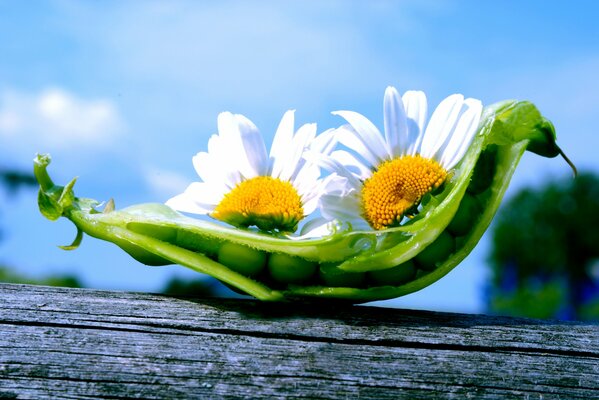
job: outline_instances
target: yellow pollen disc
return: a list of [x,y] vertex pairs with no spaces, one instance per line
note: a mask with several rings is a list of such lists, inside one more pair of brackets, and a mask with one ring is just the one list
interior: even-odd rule
[[382,163],[374,174],[364,182],[362,190],[362,203],[363,215],[367,222],[376,230],[398,225],[406,211],[419,203],[423,196],[440,186],[446,180],[447,172],[436,161],[416,155],[417,156],[404,156]]
[[268,176],[259,176],[240,183],[228,193],[224,197],[211,214],[212,217],[236,226],[246,227],[255,225],[260,229],[267,231],[295,231],[298,223],[304,216],[301,199],[296,189],[288,182]]

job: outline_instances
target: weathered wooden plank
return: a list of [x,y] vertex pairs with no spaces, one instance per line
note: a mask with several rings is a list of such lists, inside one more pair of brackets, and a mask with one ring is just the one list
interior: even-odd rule
[[248,300],[184,299],[148,294],[66,289],[16,285],[0,285],[0,398],[104,398],[244,398],[259,397],[282,398],[479,398],[591,398],[599,396],[599,327],[595,325],[557,322],[334,305],[272,305]]
[[374,341],[382,344],[404,342],[425,345],[460,346],[464,345],[496,348],[520,348],[524,351],[533,351],[538,347],[540,351],[584,351],[597,355],[599,351],[599,335],[597,325],[486,316],[389,309],[360,306],[344,306],[337,304],[313,304],[301,305],[261,303],[249,300],[245,301],[218,299],[188,299],[149,294],[70,289],[15,285],[0,285],[0,314],[15,321],[35,321],[42,323],[97,326],[102,327],[176,332],[180,330],[239,331],[245,334],[272,334],[316,338],[338,341]]

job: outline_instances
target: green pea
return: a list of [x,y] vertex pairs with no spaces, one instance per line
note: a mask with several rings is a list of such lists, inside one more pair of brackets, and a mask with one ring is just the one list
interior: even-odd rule
[[497,153],[497,145],[489,145],[480,155],[475,166],[470,183],[467,190],[471,193],[476,194],[481,193],[491,186],[495,174]]
[[218,262],[243,275],[253,277],[261,273],[265,266],[267,257],[267,253],[248,247],[230,242],[226,242],[219,247],[217,258]]
[[208,240],[203,236],[184,229],[179,229],[169,226],[164,226],[153,223],[129,222],[126,229],[157,239],[173,244],[186,249],[205,254],[212,257],[216,255],[219,247],[218,245]]
[[391,268],[382,270],[368,271],[368,280],[378,286],[384,285],[397,286],[407,282],[413,280],[416,275],[417,267],[411,259],[399,265]]
[[175,244],[180,247],[205,254],[211,257],[216,256],[221,247],[219,243],[211,240],[204,236],[184,229],[178,229],[175,241]]
[[115,243],[137,261],[150,266],[160,266],[172,264],[174,263],[150,252],[145,250],[140,247],[125,241],[121,241],[115,240]]
[[337,263],[324,263],[320,265],[319,274],[320,279],[324,282],[325,285],[333,287],[349,287],[356,288],[361,286],[365,280],[366,274],[362,272],[358,272],[356,273],[343,271],[336,268]]
[[443,231],[438,238],[415,257],[415,260],[420,268],[427,271],[434,270],[439,262],[446,260],[455,250],[455,240],[447,231]]
[[[142,234],[153,238],[167,242],[172,242],[176,236],[176,229],[169,227],[161,226],[153,224],[131,222],[127,224],[127,229],[128,229],[136,233]],[[172,264],[173,263],[163,258],[132,244],[123,241],[118,245],[136,260],[146,265],[157,266]]]
[[158,239],[167,242],[173,242],[177,234],[176,229],[166,226],[162,226],[154,224],[141,223],[137,222],[131,222],[127,224],[127,228],[132,231],[138,233]]
[[468,233],[478,217],[479,217],[481,210],[478,200],[473,196],[467,193],[463,197],[456,214],[448,226],[448,230],[453,234],[457,236],[462,236]]
[[283,283],[303,283],[310,279],[314,274],[316,270],[316,263],[311,262],[301,258],[295,257],[280,253],[275,253],[270,255],[268,262],[268,269],[272,278],[277,281]]

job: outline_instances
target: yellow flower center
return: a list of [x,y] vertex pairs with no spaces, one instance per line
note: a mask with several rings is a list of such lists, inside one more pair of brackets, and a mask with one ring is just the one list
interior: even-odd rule
[[374,174],[365,181],[362,190],[362,203],[363,215],[367,222],[375,229],[382,229],[399,224],[404,214],[419,203],[423,196],[440,186],[446,180],[447,172],[436,161],[416,155],[417,156],[404,156],[382,163]]
[[212,217],[238,227],[257,226],[260,230],[271,231],[277,230],[286,232],[295,231],[300,220],[304,217],[301,199],[296,189],[288,182],[268,176],[259,176],[240,183],[228,193],[224,197],[211,214]]

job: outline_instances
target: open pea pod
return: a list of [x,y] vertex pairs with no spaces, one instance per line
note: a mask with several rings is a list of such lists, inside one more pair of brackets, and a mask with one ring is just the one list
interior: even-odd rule
[[529,102],[505,101],[486,108],[476,137],[463,159],[447,181],[437,192],[425,197],[416,216],[403,226],[377,231],[356,231],[340,226],[331,234],[321,238],[294,238],[223,226],[219,224],[187,217],[161,204],[143,204],[117,210],[110,201],[102,211],[98,211],[99,203],[94,200],[75,197],[73,191],[74,180],[63,187],[54,184],[47,173],[50,156],[38,155],[34,162],[34,171],[40,185],[38,201],[42,214],[52,220],[65,216],[77,226],[78,234],[72,245],[63,247],[68,250],[77,248],[84,234],[115,243],[137,260],[148,265],[180,264],[196,271],[210,275],[243,292],[262,300],[279,301],[300,298],[332,298],[358,302],[386,299],[401,296],[428,286],[445,275],[470,253],[487,228],[498,207],[520,158],[526,149],[547,157],[554,157],[562,153],[555,143],[555,134],[552,124]]

